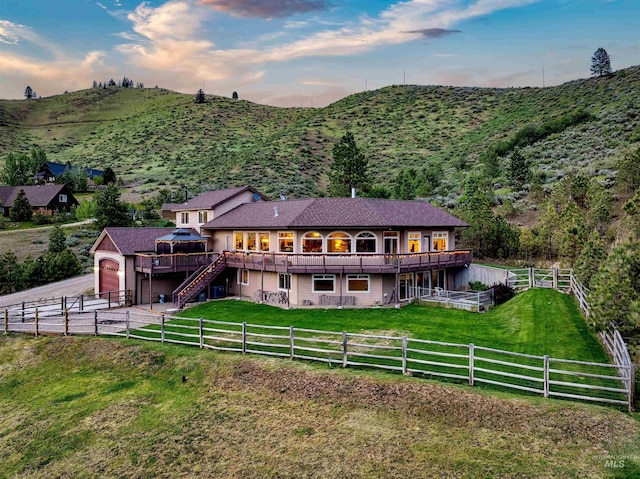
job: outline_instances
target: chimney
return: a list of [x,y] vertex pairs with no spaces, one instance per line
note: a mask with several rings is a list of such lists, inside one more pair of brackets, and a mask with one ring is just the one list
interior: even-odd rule
[[353,187],[351,189],[351,198],[356,198],[356,189],[357,188]]
[[279,215],[279,210],[278,206],[274,206],[274,217],[278,217]]

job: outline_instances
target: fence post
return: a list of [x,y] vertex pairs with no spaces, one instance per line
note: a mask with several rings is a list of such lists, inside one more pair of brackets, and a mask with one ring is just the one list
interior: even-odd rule
[[402,373],[403,375],[407,375],[407,337],[403,335],[402,340]]
[[544,389],[543,393],[545,398],[549,397],[550,384],[549,386],[549,357],[548,355],[544,355],[543,359],[544,363],[543,379],[544,383]]
[[631,362],[629,369],[629,377],[628,388],[629,386],[628,394],[629,408],[629,412],[634,412],[635,392],[635,365]]
[[60,311],[62,312],[66,309],[65,306],[65,296],[62,296],[61,298],[61,302],[60,307],[61,307]]
[[39,329],[39,312],[37,307],[35,310],[35,337],[38,337]]
[[82,293],[79,298],[79,311],[82,312],[83,312],[84,308],[84,296]]
[[64,335],[67,336],[68,336],[69,330],[69,318],[68,309],[65,309],[64,312]]
[[8,309],[5,309],[4,314],[4,333],[5,335],[8,334]]
[[346,332],[342,332],[343,336],[342,340],[343,344],[343,367],[345,368],[347,367],[348,359],[348,354],[347,350],[348,342],[348,337]]
[[94,312],[94,335],[97,336],[98,336],[98,312],[96,309]]
[[21,317],[21,322],[24,323],[25,317],[25,303],[23,300],[22,304]]
[[470,342],[469,347],[469,386],[474,386],[474,344]]
[[292,359],[293,360],[295,355],[294,352],[294,340],[295,342],[294,333],[294,327],[292,326],[290,326],[290,359]]
[[161,342],[164,343],[165,341],[165,316],[163,313],[161,316]]
[[553,268],[553,277],[552,275],[553,281],[553,289],[558,290],[559,286],[558,280],[559,272],[558,268]]
[[530,267],[529,270],[529,288],[533,288],[535,284],[535,269]]
[[242,325],[242,354],[246,354],[246,341],[247,337],[246,328],[246,322],[243,322]]
[[125,320],[125,324],[126,338],[129,339],[130,335],[130,313],[128,310],[126,313]]
[[200,348],[203,348],[204,346],[203,327],[203,318],[199,318],[199,332]]

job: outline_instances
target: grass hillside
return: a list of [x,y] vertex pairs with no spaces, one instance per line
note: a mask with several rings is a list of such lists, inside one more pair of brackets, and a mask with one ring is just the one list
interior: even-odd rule
[[2,335],[0,347],[0,478],[100,477],[355,478],[458,477],[545,478],[550,477],[579,478],[636,477],[640,472],[636,457],[640,442],[640,428],[635,418],[612,409],[539,399],[526,399],[504,394],[490,394],[416,379],[323,367],[293,362],[245,357],[173,345],[72,337],[32,338]]
[[523,152],[551,182],[573,171],[613,179],[613,161],[640,138],[640,67],[631,67],[607,77],[578,80],[554,87],[501,89],[428,86],[393,86],[352,95],[324,108],[277,108],[208,95],[206,104],[194,105],[194,96],[158,89],[91,89],[32,101],[0,100],[0,163],[8,152],[26,151],[33,146],[42,146],[52,160],[102,167],[110,166],[141,193],[184,184],[212,187],[251,184],[271,195],[282,192],[293,197],[322,194],[334,143],[350,128],[369,159],[376,182],[388,186],[401,168],[415,167],[441,172],[442,180],[435,193],[444,204],[461,192],[463,180],[476,166],[482,153],[498,141],[507,141],[521,128],[538,125],[585,109],[593,119],[571,127],[524,148]]

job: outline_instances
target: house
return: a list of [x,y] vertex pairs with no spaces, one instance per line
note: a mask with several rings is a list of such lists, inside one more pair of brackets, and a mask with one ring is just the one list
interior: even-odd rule
[[172,219],[178,228],[192,228],[200,231],[201,226],[211,220],[224,214],[239,205],[247,203],[251,203],[259,201],[268,201],[268,198],[261,193],[248,186],[239,187],[205,192],[191,199],[184,203],[167,203],[162,205],[161,212],[161,216],[165,219]]
[[[166,243],[181,230],[169,233],[165,230],[145,233],[105,230],[94,246],[97,272],[116,265],[106,263],[101,268],[100,261],[109,258],[110,252],[131,256],[128,263],[119,260],[116,271],[125,277],[117,281],[118,288],[135,288],[138,292],[132,296],[139,302],[157,301],[160,295],[170,295],[177,308],[198,298],[218,297],[227,294],[266,303],[290,306],[367,306],[389,304],[399,305],[416,297],[454,288],[455,280],[473,260],[469,249],[455,249],[455,230],[468,226],[463,221],[425,202],[358,198],[319,198],[272,202],[250,188],[239,194],[224,190],[227,200],[206,204],[215,214],[206,222],[198,225],[200,235],[182,233],[184,240],[206,246],[183,246],[181,251],[172,250]],[[115,275],[104,272],[104,281],[96,279],[97,292],[116,285]],[[191,210],[183,209],[176,214],[200,212],[203,204],[195,201]],[[131,236],[141,241],[143,236],[148,239],[134,247],[124,246]]]
[[[44,163],[34,178],[37,183],[55,183],[57,177],[63,174],[65,171],[79,169],[69,163],[64,164],[62,163],[48,162],[50,161]],[[104,175],[104,171],[102,170],[91,168],[81,168],[82,171],[86,172],[88,179],[92,180],[96,177],[100,177]]]
[[73,195],[65,185],[30,185],[26,186],[0,186],[0,191],[1,211],[4,216],[9,216],[10,210],[20,190],[24,190],[25,195],[32,207],[34,214],[39,214],[47,216],[51,216],[55,211],[69,211],[72,206],[78,206],[78,202]]

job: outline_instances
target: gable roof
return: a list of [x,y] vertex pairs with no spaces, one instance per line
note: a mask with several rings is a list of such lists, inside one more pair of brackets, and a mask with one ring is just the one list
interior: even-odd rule
[[[96,251],[105,237],[108,237],[122,255],[126,256],[133,255],[137,252],[151,252],[155,251],[155,240],[169,234],[175,231],[175,227],[163,228],[155,228],[151,227],[147,228],[119,227],[107,227],[102,232],[95,242],[91,249],[92,254]],[[189,234],[198,235],[195,231],[191,229],[185,229]]]
[[[41,169],[42,170],[46,168],[55,176],[61,175],[68,169],[78,169],[78,167],[74,166],[69,163],[66,164],[47,161],[44,164]],[[81,170],[85,171],[89,178],[93,178],[97,176],[103,176],[105,171],[101,170],[92,168],[81,168]]]
[[261,193],[249,186],[244,186],[240,187],[232,188],[205,192],[187,201],[186,203],[178,204],[169,203],[163,206],[163,211],[166,205],[170,211],[175,211],[206,210],[214,209],[219,205],[247,191],[253,192],[256,199],[261,199],[265,201],[269,201],[269,199]]
[[79,204],[73,195],[68,190],[65,185],[58,185],[52,184],[50,185],[37,185],[15,186],[0,186],[0,201],[2,201],[2,206],[7,207],[12,207],[16,197],[21,189],[25,191],[25,195],[32,207],[47,207],[52,201],[56,200],[59,194],[64,194],[68,196],[68,203],[72,203]]
[[426,202],[390,200],[366,198],[317,198],[313,199],[272,202],[260,202],[241,205],[219,217],[206,223],[203,228],[215,229],[254,228],[269,229],[288,228],[292,229],[311,228],[395,228],[422,227],[468,227],[465,222]]

